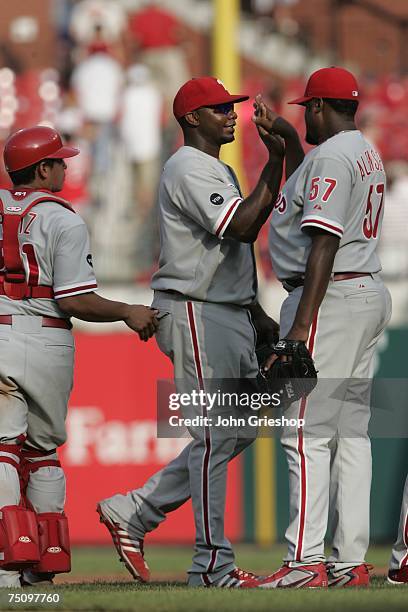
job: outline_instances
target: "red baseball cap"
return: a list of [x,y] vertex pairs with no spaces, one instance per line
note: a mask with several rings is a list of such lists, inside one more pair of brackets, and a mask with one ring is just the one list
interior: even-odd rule
[[323,68],[318,70],[311,75],[306,86],[304,96],[288,102],[290,104],[304,104],[314,98],[326,98],[352,100],[358,100],[359,96],[358,85],[356,80],[352,73],[345,69],[338,67],[331,67],[329,68]]
[[231,95],[227,90],[219,79],[212,77],[202,77],[191,79],[181,86],[174,99],[173,106],[173,112],[176,119],[179,119],[188,113],[203,106],[211,106],[230,102],[237,103],[249,99],[248,95]]

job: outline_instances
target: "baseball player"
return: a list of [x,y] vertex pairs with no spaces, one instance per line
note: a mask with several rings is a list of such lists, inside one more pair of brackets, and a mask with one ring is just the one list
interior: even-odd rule
[[66,440],[65,421],[68,400],[72,386],[74,347],[70,319],[71,315],[87,321],[111,321],[122,320],[144,340],[152,336],[157,327],[156,312],[150,308],[106,300],[95,293],[97,284],[93,270],[86,225],[66,201],[55,194],[62,189],[66,166],[64,158],[79,154],[77,149],[64,146],[58,133],[49,127],[38,126],[18,131],[10,136],[4,147],[4,162],[14,188],[0,191],[0,376],[0,587],[19,587],[21,577],[23,584],[51,580],[54,573],[70,571],[70,551],[67,519],[64,514],[65,492],[65,476],[57,457],[57,448]]
[[[252,244],[269,215],[278,194],[282,171],[283,148],[279,139],[269,136],[262,126],[267,116],[256,107],[255,121],[261,138],[269,150],[269,159],[253,192],[244,200],[233,170],[218,159],[221,146],[233,141],[237,115],[233,105],[249,97],[230,94],[219,80],[210,76],[190,80],[181,87],[174,100],[174,114],[183,131],[184,144],[166,163],[159,188],[161,251],[158,271],[153,277],[154,307],[167,314],[161,320],[157,340],[159,347],[173,362],[177,388],[203,390],[211,386],[211,379],[254,379],[258,371],[255,349],[256,335],[254,324],[259,335],[275,336],[277,327],[257,303],[257,279]],[[240,437],[237,428],[231,427],[226,434],[218,436],[212,427],[190,428],[194,439],[175,460],[149,479],[144,486],[125,495],[118,494],[99,503],[98,510],[112,537],[120,557],[136,580],[149,580],[149,571],[143,557],[143,537],[164,520],[167,513],[177,508],[191,497],[196,529],[195,551],[187,582],[191,586],[250,587],[259,585],[257,577],[236,567],[231,545],[224,535],[225,492],[228,461],[242,451],[253,439]]]
[[[367,586],[369,578],[365,557],[369,542],[369,506],[371,475],[371,449],[367,431],[370,414],[369,403],[373,357],[376,345],[390,317],[391,309],[390,296],[379,275],[381,265],[376,253],[383,213],[386,179],[380,155],[356,127],[354,119],[360,94],[354,75],[341,68],[333,67],[319,70],[310,76],[304,96],[291,102],[305,106],[306,141],[314,146],[287,181],[277,200],[270,223],[270,252],[275,272],[289,293],[282,306],[280,323],[281,338],[306,342],[315,362],[320,382],[313,394],[290,407],[289,414],[307,420],[296,436],[283,431],[282,440],[289,466],[290,520],[286,535],[289,546],[284,566],[265,580],[262,586],[279,587]],[[270,114],[269,128],[285,138],[286,147],[291,146],[286,136],[294,129],[280,117]],[[330,503],[333,530],[333,546],[326,572],[324,545]],[[329,398],[333,385],[336,390],[336,399]]]
[[388,582],[394,585],[408,584],[408,476],[405,483],[400,519],[397,541],[395,543],[393,547],[388,576]]

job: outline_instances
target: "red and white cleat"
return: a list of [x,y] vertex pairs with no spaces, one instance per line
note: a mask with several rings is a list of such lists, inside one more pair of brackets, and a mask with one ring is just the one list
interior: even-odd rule
[[373,566],[369,564],[361,564],[356,566],[337,576],[332,574],[330,570],[328,572],[328,581],[329,587],[337,588],[346,587],[368,587],[370,580],[370,576],[369,571],[373,569]]
[[123,562],[135,580],[142,582],[149,582],[150,578],[150,570],[144,558],[143,540],[133,538],[125,529],[121,528],[119,524],[112,521],[104,512],[100,504],[98,504],[96,509],[100,517],[100,522],[104,524],[108,530],[111,536],[121,562]]
[[397,570],[389,570],[387,580],[389,584],[396,585],[408,585],[408,566],[405,566]]
[[[279,588],[324,588],[328,586],[328,582],[326,568],[322,562],[317,564],[305,565],[294,567],[290,567],[286,564],[282,566],[279,570],[268,576],[258,580],[257,587],[266,589]],[[246,587],[242,588],[253,588],[252,586]]]
[[214,582],[213,582],[208,574],[201,574],[202,584],[200,585],[206,587],[227,588],[256,588],[264,577],[255,575],[254,573],[243,570],[239,568],[236,568]]

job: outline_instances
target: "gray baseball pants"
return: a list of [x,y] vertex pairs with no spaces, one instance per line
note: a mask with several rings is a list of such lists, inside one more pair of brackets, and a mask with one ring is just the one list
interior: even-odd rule
[[[391,299],[389,293],[377,274],[338,282],[331,280],[317,316],[313,322],[308,343],[318,371],[319,384],[308,398],[292,405],[287,412],[288,416],[305,418],[306,424],[296,433],[284,431],[281,440],[289,466],[290,515],[286,538],[289,544],[286,559],[292,565],[325,562],[324,543],[330,513],[333,536],[333,550],[328,560],[334,564],[334,572],[343,572],[364,562],[369,542],[369,507],[371,480],[371,446],[367,431],[370,414],[370,394],[373,357],[377,343],[391,315]],[[293,323],[302,292],[301,286],[289,294],[281,308],[281,337],[285,337]]]
[[[61,445],[66,440],[65,423],[68,402],[73,380],[74,341],[70,330],[54,328],[42,328],[42,316],[13,315],[13,325],[0,325],[0,443],[3,447],[0,451],[0,508],[7,505],[18,505],[20,501],[20,485],[17,471],[13,465],[1,461],[1,455],[19,463],[19,457],[12,452],[4,450],[9,445],[15,444],[25,436],[30,449],[49,451]],[[45,466],[30,474],[26,495],[37,512],[63,512],[65,500],[65,476],[62,469],[56,466]],[[19,572],[0,570],[0,587],[20,586]],[[56,453],[45,456],[31,460],[58,459]]]
[[[189,585],[202,585],[202,574],[211,574],[211,580],[216,580],[235,568],[233,551],[230,543],[224,535],[224,520],[227,468],[228,462],[254,440],[256,432],[244,432],[245,437],[238,427],[231,427],[223,431],[202,427],[189,429],[193,439],[177,458],[149,479],[144,486],[123,495],[116,495],[103,501],[102,506],[111,519],[120,523],[133,537],[143,538],[145,533],[155,528],[164,520],[167,513],[176,509],[191,496],[194,513],[196,532],[195,550],[189,578]],[[247,309],[235,306],[189,301],[184,297],[157,291],[152,305],[167,315],[162,318],[156,338],[160,348],[173,362],[177,390],[190,390],[211,387],[211,379],[255,379],[258,369],[255,351],[256,335]],[[215,419],[221,408],[215,406],[211,411],[211,417]]]

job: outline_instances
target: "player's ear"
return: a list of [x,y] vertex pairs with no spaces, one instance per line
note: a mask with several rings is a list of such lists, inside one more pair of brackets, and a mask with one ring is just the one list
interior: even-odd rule
[[49,165],[43,159],[37,166],[36,171],[40,179],[46,179],[48,175]]
[[314,104],[316,112],[322,112],[324,104],[324,102],[322,98],[317,98],[314,100]]
[[188,125],[195,127],[199,126],[200,121],[199,120],[199,114],[196,110],[191,112],[187,113],[184,117]]

